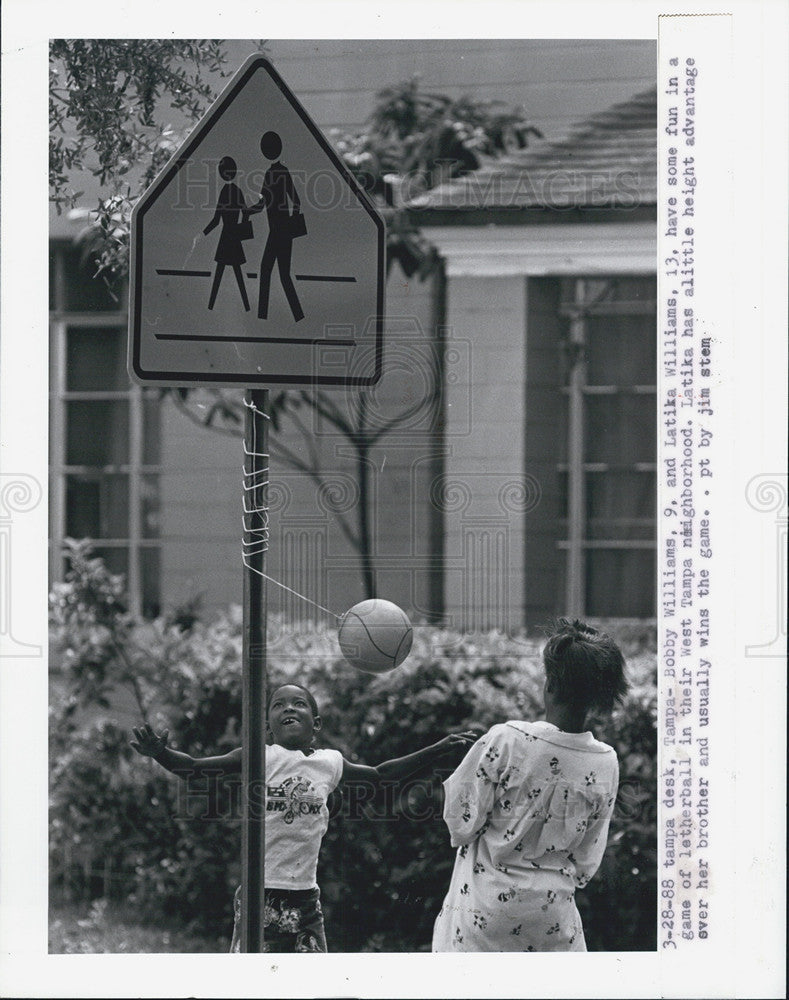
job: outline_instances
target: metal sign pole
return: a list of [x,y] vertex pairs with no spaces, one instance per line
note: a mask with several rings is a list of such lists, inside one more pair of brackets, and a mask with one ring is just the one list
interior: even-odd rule
[[[245,433],[245,476],[244,519],[245,529],[254,529],[257,544],[245,546],[244,583],[242,726],[243,751],[242,782],[243,819],[242,848],[241,952],[258,953],[263,951],[265,866],[264,862],[266,794],[265,775],[266,683],[266,581],[263,575],[267,542],[267,496],[269,472],[268,445],[268,389],[248,389],[247,394]],[[245,543],[250,531],[245,530]]]
[[[131,218],[128,370],[133,379],[143,385],[229,385],[374,386],[382,375],[386,236],[384,220],[334,148],[265,57],[253,55],[242,66],[134,206]],[[243,790],[241,950],[262,951],[264,902],[266,587],[263,571],[268,531],[268,389],[246,389],[243,680]],[[304,177],[326,176],[346,195],[329,211],[302,218],[298,234],[290,221],[286,237],[299,241],[298,296],[287,268],[279,277],[291,311],[289,315],[280,302],[269,319],[265,280],[259,289],[257,310],[250,309],[239,259],[243,259],[241,234],[225,224],[227,213],[186,197],[194,178],[219,175],[229,186],[238,169],[248,178],[282,153],[292,171]],[[217,150],[232,150],[239,159],[217,164]],[[341,337],[326,334],[336,328],[348,332]],[[235,268],[235,285],[225,269]],[[210,295],[204,281],[213,274]],[[209,240],[201,240],[219,227],[223,227]]]

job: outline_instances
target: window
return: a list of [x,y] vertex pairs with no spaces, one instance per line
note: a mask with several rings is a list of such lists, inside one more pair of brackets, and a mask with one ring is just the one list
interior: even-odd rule
[[126,371],[127,320],[124,295],[115,298],[102,280],[96,279],[77,247],[57,242],[51,247],[50,268],[51,390],[50,405],[51,477],[51,579],[61,579],[65,570],[62,547],[64,537],[90,538],[112,572],[126,574],[132,614],[156,615],[160,608],[159,476],[160,468],[159,409],[158,391],[132,385]]
[[594,277],[562,280],[560,313],[563,318],[566,353],[564,395],[564,459],[558,467],[563,486],[565,537],[558,544],[563,551],[565,604],[569,612],[595,617],[651,617],[655,616],[656,392],[656,293],[654,277]]

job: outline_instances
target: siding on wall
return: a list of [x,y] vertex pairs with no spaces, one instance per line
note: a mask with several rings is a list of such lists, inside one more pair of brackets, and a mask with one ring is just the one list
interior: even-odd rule
[[448,344],[468,355],[468,378],[447,386],[447,418],[445,476],[445,566],[446,610],[449,621],[470,631],[489,628],[514,629],[520,625],[523,596],[523,518],[521,490],[523,482],[525,421],[523,383],[525,359],[524,314],[524,280],[520,277],[448,279]]
[[[427,230],[444,258],[448,284],[449,316],[454,328],[475,336],[470,380],[473,387],[473,425],[481,437],[453,457],[455,470],[463,463],[488,461],[495,450],[488,453],[486,436],[511,434],[513,424],[483,427],[490,417],[484,405],[476,405],[484,384],[495,399],[518,400],[506,393],[508,380],[519,378],[525,402],[522,445],[523,467],[528,489],[539,488],[540,500],[535,509],[524,511],[523,588],[522,623],[531,628],[556,614],[566,612],[563,583],[564,557],[556,542],[567,537],[566,512],[560,508],[559,476],[555,465],[566,460],[566,434],[560,388],[564,380],[561,342],[566,332],[558,315],[559,275],[629,274],[654,272],[656,257],[655,222],[630,221],[625,212],[622,223],[478,227],[445,225]],[[525,329],[523,360],[502,358],[497,338],[501,331]],[[464,615],[462,588],[449,580],[458,573],[447,559],[447,614]],[[452,443],[467,421],[461,405],[447,411],[447,440]],[[517,287],[523,285],[522,315],[516,320],[513,313],[516,296],[501,291]],[[493,368],[500,368],[503,392],[497,396],[488,379]],[[457,531],[447,513],[447,531]],[[480,354],[479,343],[487,344]]]
[[[169,400],[162,408],[162,472],[160,477],[162,557],[161,569],[163,606],[171,608],[201,595],[208,608],[241,600],[240,521],[242,447],[240,438],[231,438],[194,425]],[[193,404],[210,405],[207,394],[199,393]]]
[[539,486],[539,503],[526,515],[525,536],[524,621],[528,628],[543,623],[561,607],[565,596],[558,591],[562,558],[555,541],[562,536],[559,482],[556,466],[566,457],[566,436],[560,387],[562,383],[562,364],[561,343],[565,333],[558,313],[559,299],[559,280],[554,278],[526,278],[526,323],[527,337],[526,392],[525,469]]
[[422,90],[459,97],[472,93],[476,100],[502,101],[510,105],[523,106],[547,138],[556,139],[574,122],[650,86],[655,80],[656,50],[655,40],[502,39],[462,39],[272,40],[267,45],[273,64],[322,127],[358,128],[367,119],[376,93],[382,88],[419,74]]

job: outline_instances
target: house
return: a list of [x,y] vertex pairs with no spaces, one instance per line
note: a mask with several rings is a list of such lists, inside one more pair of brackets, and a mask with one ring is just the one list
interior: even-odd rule
[[413,215],[438,248],[444,264],[447,341],[468,352],[468,379],[447,385],[444,470],[445,491],[464,495],[446,506],[444,570],[446,607],[481,616],[481,622],[506,628],[521,620],[531,624],[558,612],[595,617],[652,617],[655,611],[656,385],[656,92],[653,88],[580,122],[567,137],[490,163],[475,173],[427,193],[413,205]]
[[[428,281],[409,280],[395,265],[387,289],[386,376],[367,397],[367,421],[381,426],[397,412],[408,416],[365,457],[377,591],[405,607],[415,617],[465,628],[531,626],[555,613],[644,618],[654,616],[655,454],[655,96],[643,90],[654,77],[654,42],[484,41],[272,42],[270,55],[282,75],[324,129],[362,124],[380,87],[421,71],[425,89],[526,103],[546,139],[410,204],[410,212],[439,250],[441,267]],[[213,401],[198,391],[184,408],[155,389],[132,386],[126,373],[126,309],[81,262],[72,225],[53,220],[50,280],[51,354],[51,578],[63,575],[62,538],[90,536],[113,570],[127,574],[132,611],[151,615],[199,597],[208,610],[241,599],[241,441],[193,422]],[[338,520],[358,531],[358,454],[323,416],[302,408],[294,420],[283,420],[280,441],[298,457],[316,449],[324,480],[321,487],[279,457],[272,456],[270,575],[301,595],[340,613],[364,595],[358,555]],[[316,612],[301,598],[272,586],[270,606],[294,618]]]

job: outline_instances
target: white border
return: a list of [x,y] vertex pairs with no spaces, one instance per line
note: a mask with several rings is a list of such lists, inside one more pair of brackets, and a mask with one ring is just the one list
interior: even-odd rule
[[[765,920],[765,900],[779,900],[784,887],[785,771],[784,762],[785,664],[745,662],[748,673],[738,679],[736,713],[730,724],[740,735],[735,780],[741,808],[726,831],[738,902],[731,913],[737,946],[724,953],[717,944],[668,964],[657,955],[518,956],[336,955],[266,961],[256,956],[46,956],[46,672],[39,660],[0,658],[2,825],[0,829],[0,992],[7,996],[419,996],[783,996],[783,906]],[[2,227],[2,335],[0,339],[0,461],[3,472],[25,471],[47,484],[46,247],[46,57],[49,37],[301,37],[307,24],[312,37],[657,37],[657,14],[673,11],[653,3],[511,2],[290,3],[284,14],[223,4],[218,13],[191,3],[140,2],[106,5],[48,0],[8,0],[3,4]],[[734,658],[742,663],[741,649],[760,640],[765,622],[764,581],[774,579],[774,553],[766,549],[761,529],[746,519],[742,496],[750,472],[785,471],[786,349],[786,4],[739,1],[725,5],[733,14],[734,64],[738,75],[731,114],[737,199],[732,224],[737,233],[734,368],[737,374],[730,535],[736,542],[736,571],[730,580],[738,610]],[[28,560],[15,602],[26,609],[21,624],[45,644],[46,508],[44,502],[18,523]],[[715,4],[684,3],[673,12],[715,13]]]

